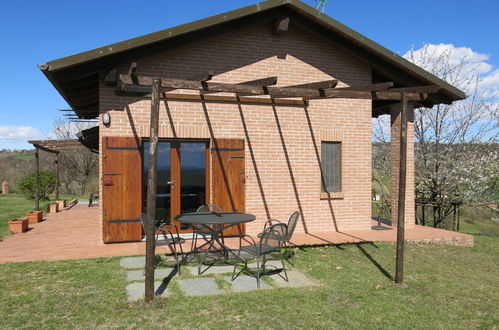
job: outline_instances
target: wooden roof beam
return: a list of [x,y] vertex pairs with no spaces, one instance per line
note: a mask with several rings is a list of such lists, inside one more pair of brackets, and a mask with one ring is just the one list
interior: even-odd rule
[[[208,82],[195,81],[175,79],[162,79],[160,88],[169,90],[176,89],[185,89],[215,92],[223,92],[244,93],[252,95],[260,95],[265,93],[263,86],[246,85]],[[153,78],[149,77],[139,76],[137,78],[137,84],[133,84],[132,78],[128,75],[120,75],[120,82],[125,85],[125,89],[129,89],[129,85],[147,86],[150,93]]]
[[[38,149],[49,153],[59,154],[61,152],[54,150],[50,149],[38,144],[34,143],[33,142],[33,146]],[[30,142],[29,140],[28,142]]]
[[[170,90],[179,89],[188,89],[214,93],[221,92],[236,93],[248,95],[269,95],[273,98],[293,98],[300,97],[306,100],[312,99],[333,98],[361,98],[377,100],[401,100],[401,92],[381,91],[372,91],[373,86],[369,86],[369,90],[360,90],[337,89],[333,88],[323,89],[303,88],[294,86],[280,87],[270,87],[254,85],[204,82],[174,79],[161,79],[161,85],[162,89]],[[136,76],[138,84],[134,85],[130,75],[120,75],[120,80],[125,88],[131,90],[147,86],[150,92],[153,77]],[[426,99],[428,95],[425,93],[408,93],[408,101],[420,101]],[[316,86],[325,82],[320,82],[315,85],[311,84],[304,84],[308,86]],[[386,83],[383,88],[389,85]]]
[[[265,78],[253,80],[237,83],[234,85],[247,85],[262,86],[266,86],[275,85],[277,82],[278,78],[276,77],[269,77]],[[204,94],[208,94],[217,93],[219,92],[207,91],[202,91],[199,93]],[[237,96],[244,96],[253,95],[255,94],[236,93]]]
[[339,82],[340,81],[332,79],[334,80],[329,80],[317,82],[301,84],[297,85],[287,86],[281,87],[284,88],[298,88],[319,89],[324,89],[335,88]]
[[[401,100],[401,92],[379,91],[364,91],[348,90],[334,89],[330,89],[325,91],[325,98],[347,98],[362,99],[385,100]],[[420,101],[425,99],[429,96],[424,93],[407,93],[409,101]]]

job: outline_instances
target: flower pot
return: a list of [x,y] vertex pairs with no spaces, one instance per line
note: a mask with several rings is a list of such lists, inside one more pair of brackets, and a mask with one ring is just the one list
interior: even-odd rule
[[58,204],[56,203],[51,203],[53,204],[48,204],[48,212],[51,213],[57,213],[59,211],[58,206]]
[[66,206],[66,201],[64,200],[59,200],[57,201],[58,207],[59,210],[63,210]]
[[43,217],[43,211],[31,211],[33,212],[29,212],[27,215],[29,223],[37,223],[42,221]]
[[28,220],[26,219],[15,219],[8,221],[9,230],[14,233],[22,233],[28,230]]

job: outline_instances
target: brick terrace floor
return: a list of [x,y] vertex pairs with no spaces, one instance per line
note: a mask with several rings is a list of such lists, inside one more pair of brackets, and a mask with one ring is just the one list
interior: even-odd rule
[[[99,207],[89,208],[85,205],[77,205],[71,209],[54,214],[44,215],[45,221],[35,224],[30,224],[30,231],[9,236],[0,245],[0,263],[49,260],[59,260],[118,256],[139,255],[145,254],[145,242],[103,244],[102,239],[102,231],[99,219]],[[383,231],[369,230],[361,230],[341,232],[295,233],[292,240],[295,245],[323,245],[381,241],[396,242],[396,229]],[[406,240],[411,241],[442,243],[467,246],[473,245],[473,236],[461,233],[421,226],[414,226],[406,229]],[[238,241],[234,239],[225,242],[233,248],[237,248]],[[191,242],[189,239],[184,246],[184,251],[189,249]],[[167,248],[161,247],[157,249],[158,253],[167,252]]]

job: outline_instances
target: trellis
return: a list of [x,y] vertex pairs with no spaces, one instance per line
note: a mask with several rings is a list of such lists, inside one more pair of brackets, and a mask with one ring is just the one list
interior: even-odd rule
[[[154,224],[156,203],[156,175],[158,144],[159,110],[160,100],[178,100],[204,102],[248,103],[299,106],[307,106],[310,101],[339,98],[397,101],[402,103],[401,116],[399,179],[397,231],[396,283],[403,283],[404,232],[406,175],[406,163],[408,102],[418,102],[423,101],[432,93],[436,93],[440,90],[440,86],[425,86],[394,88],[393,82],[386,82],[359,86],[337,87],[338,81],[334,79],[322,81],[282,87],[276,87],[278,77],[269,77],[237,83],[224,83],[211,81],[215,72],[209,72],[200,74],[187,80],[143,76],[138,74],[137,63],[132,63],[127,74],[117,75],[116,69],[109,73],[105,78],[107,85],[117,85],[117,93],[124,96],[151,98],[150,133],[150,141],[147,192],[147,222],[145,226],[146,242],[146,259],[145,302],[153,301],[154,293],[154,259],[155,255]],[[194,91],[198,93],[179,93],[183,90]]]
[[59,155],[61,151],[68,150],[85,149],[85,146],[81,144],[79,140],[74,139],[70,140],[29,140],[28,143],[32,144],[35,148],[35,164],[36,169],[35,180],[35,206],[36,210],[40,210],[40,176],[39,153],[40,150],[49,153],[55,154],[56,158],[54,162],[55,166],[56,179],[55,190],[56,200],[59,199]]

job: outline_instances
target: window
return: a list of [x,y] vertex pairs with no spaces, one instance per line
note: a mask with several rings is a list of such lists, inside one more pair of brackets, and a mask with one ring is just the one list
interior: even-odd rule
[[322,176],[321,191],[327,193],[341,192],[341,142],[321,142],[321,168]]

